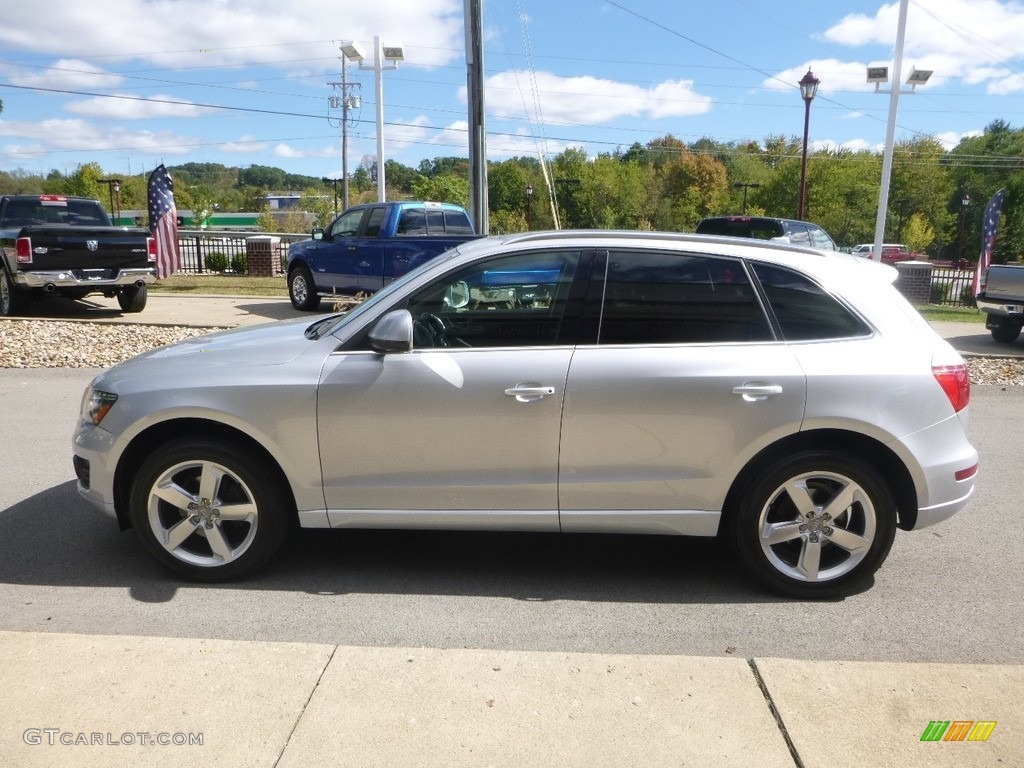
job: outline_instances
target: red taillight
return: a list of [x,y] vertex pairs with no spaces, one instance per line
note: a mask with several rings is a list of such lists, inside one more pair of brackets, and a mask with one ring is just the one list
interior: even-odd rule
[[147,243],[148,261],[152,262],[156,262],[157,258],[156,240],[152,237],[147,238]]
[[934,377],[942,388],[950,402],[956,412],[960,412],[968,405],[970,398],[970,380],[966,365],[961,364],[957,365],[947,365],[939,366],[933,365],[932,369]]
[[28,264],[32,263],[32,248],[30,238],[26,237],[21,237],[16,239],[16,262],[23,264]]

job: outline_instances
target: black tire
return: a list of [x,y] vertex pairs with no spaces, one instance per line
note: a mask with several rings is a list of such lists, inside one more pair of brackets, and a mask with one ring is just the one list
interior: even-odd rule
[[[215,582],[238,578],[264,565],[277,551],[287,536],[294,520],[294,505],[282,487],[279,472],[266,460],[217,441],[183,438],[158,447],[140,466],[131,489],[129,515],[145,547],[166,567],[189,580]],[[204,480],[213,488],[202,489],[211,495],[205,498],[200,487]]]
[[117,294],[117,301],[122,311],[126,313],[137,313],[143,311],[147,303],[148,295],[147,285],[139,286],[131,286],[121,289]]
[[292,305],[298,310],[309,311],[315,310],[319,307],[321,299],[317,292],[310,269],[304,266],[298,266],[289,273],[288,280],[289,294]]
[[30,296],[15,285],[7,270],[0,266],[0,316],[10,317],[24,314],[30,300]]
[[990,328],[992,337],[997,343],[1012,343],[1016,341],[1020,334],[1022,329],[1022,324],[1008,318],[1000,318],[995,327]]
[[[733,510],[727,510],[722,530],[743,565],[756,580],[781,595],[798,598],[831,598],[851,594],[867,583],[887,557],[895,537],[897,515],[892,493],[877,470],[852,455],[823,451],[808,451],[780,460],[757,474]],[[771,530],[779,537],[773,545],[766,537]]]

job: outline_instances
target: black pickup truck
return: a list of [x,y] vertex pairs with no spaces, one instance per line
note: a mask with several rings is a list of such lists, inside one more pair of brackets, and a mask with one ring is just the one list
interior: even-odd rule
[[0,197],[0,316],[23,314],[31,298],[49,291],[74,299],[97,293],[116,298],[123,312],[141,312],[147,303],[147,285],[156,280],[156,246],[148,230],[113,226],[101,203],[89,198],[55,195],[11,195]]
[[978,307],[986,314],[986,328],[990,330],[994,340],[1001,343],[1012,343],[1016,341],[1024,326],[1024,265],[1005,265],[991,265],[985,273],[980,293],[976,298]]

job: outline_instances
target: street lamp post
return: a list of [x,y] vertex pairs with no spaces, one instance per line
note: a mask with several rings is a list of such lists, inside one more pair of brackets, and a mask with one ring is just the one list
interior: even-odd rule
[[805,104],[805,113],[800,183],[798,209],[798,219],[803,220],[805,213],[806,185],[806,172],[808,148],[809,118],[811,101],[814,99],[820,80],[814,76],[809,68],[807,72],[799,82],[800,91]]
[[735,188],[743,188],[742,213],[746,215],[747,209],[747,194],[749,188],[758,188],[762,185],[759,183],[736,182],[731,185]]
[[961,200],[961,204],[959,220],[958,257],[957,268],[962,268],[964,261],[964,247],[967,213],[970,202],[970,194],[964,194]]
[[120,178],[112,178],[108,179],[100,179],[99,182],[107,184],[110,196],[110,204],[111,214],[116,226],[120,224],[121,207],[120,202],[121,185],[122,181]]
[[527,185],[526,190],[526,211],[527,229],[532,230],[532,199],[534,191],[532,185]]

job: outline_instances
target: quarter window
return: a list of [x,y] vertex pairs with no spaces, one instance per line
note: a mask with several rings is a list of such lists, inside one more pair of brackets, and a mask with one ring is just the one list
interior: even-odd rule
[[762,287],[785,339],[793,341],[846,338],[866,335],[871,332],[865,323],[838,301],[806,277],[788,269],[764,264],[753,264],[753,270]]
[[772,333],[742,263],[736,260],[687,255],[667,252],[613,252],[609,254],[604,301],[599,333],[599,344],[719,343],[771,340]]

